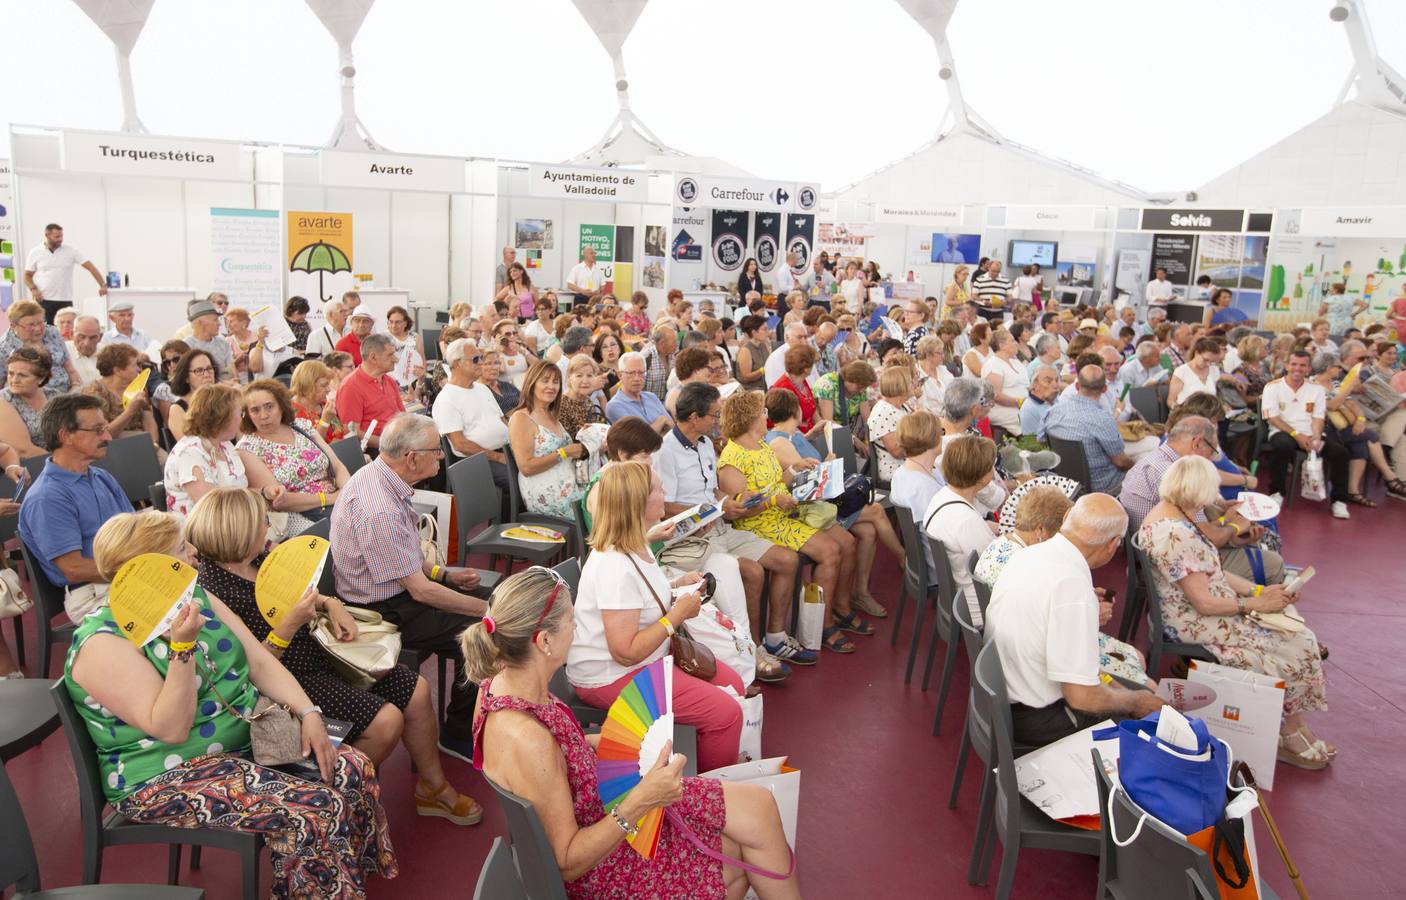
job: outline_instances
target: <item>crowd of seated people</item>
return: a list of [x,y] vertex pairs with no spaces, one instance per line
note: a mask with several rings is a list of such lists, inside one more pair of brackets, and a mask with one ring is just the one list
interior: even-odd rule
[[[533,801],[573,890],[604,884],[667,893],[686,876],[740,891],[748,875],[680,843],[653,864],[619,848],[622,833],[577,765],[593,752],[546,687],[561,666],[582,702],[606,709],[639,669],[666,654],[675,631],[700,616],[704,575],[717,585],[710,601],[746,635],[743,672],[721,662],[710,680],[674,673],[678,721],[697,727],[700,771],[737,762],[743,715],[735,698],[862,646],[889,611],[870,586],[880,544],[895,562],[910,554],[887,507],[847,482],[847,504],[797,500],[791,490],[820,465],[852,452],[915,522],[925,555],[940,540],[955,582],[975,622],[1002,652],[1018,743],[1045,744],[1103,718],[1137,716],[1161,707],[1140,651],[1103,633],[1113,603],[1091,580],[1129,534],[1149,563],[1166,627],[1228,665],[1276,676],[1287,684],[1278,759],[1310,770],[1329,766],[1338,751],[1311,731],[1304,714],[1326,708],[1323,649],[1309,628],[1270,632],[1252,621],[1299,599],[1285,590],[1284,535],[1237,512],[1239,491],[1298,492],[1289,479],[1302,452],[1323,458],[1332,516],[1372,506],[1365,472],[1379,471],[1391,498],[1406,499],[1406,405],[1374,422],[1363,400],[1359,363],[1406,389],[1397,344],[1384,329],[1332,341],[1323,323],[1270,342],[1238,322],[1171,325],[1162,314],[1015,302],[1004,316],[973,304],[964,282],[900,310],[902,340],[889,340],[867,295],[878,282],[857,265],[834,274],[820,261],[774,309],[750,292],[735,310],[673,296],[651,319],[648,297],[637,293],[627,311],[605,294],[565,312],[514,263],[498,302],[452,309],[433,364],[407,310],[377,320],[351,291],[316,314],[292,297],[283,311],[296,342],[276,352],[223,295],[191,302],[188,327],[158,343],[139,329],[127,304],[113,304],[107,333],[90,317],[70,316],[71,345],[35,304],[15,303],[0,348],[0,461],[12,479],[25,459],[49,456],[18,508],[19,532],[78,627],[64,675],[81,712],[99,729],[109,800],[131,819],[155,821],[232,773],[264,785],[284,815],[311,824],[273,847],[279,882],[308,893],[311,878],[356,896],[368,875],[396,872],[374,769],[402,744],[416,766],[415,810],[465,826],[480,821],[482,808],[447,779],[440,755],[478,762],[499,784]],[[586,523],[590,552],[574,592],[545,569],[518,571],[489,595],[474,568],[424,562],[412,493],[454,461],[484,453],[507,517],[510,451],[523,510]],[[771,798],[686,778],[666,755],[646,778],[628,814],[673,803],[713,850],[779,873],[792,865]],[[142,551],[194,561],[202,590],[161,639],[137,651],[108,627],[106,586],[117,568]],[[310,629],[321,615],[340,639],[356,637],[355,606],[398,626],[406,649],[442,655],[458,667],[440,716],[419,673],[399,665],[364,690],[344,682],[317,648]],[[211,666],[234,697],[261,691],[294,707],[326,780],[313,796],[295,796],[284,776],[247,762],[248,725],[209,704]],[[310,590],[275,628],[260,615],[252,587],[270,548],[329,516],[336,595]],[[1000,450],[1039,446],[1051,438],[1080,444],[1092,479],[1079,497],[1008,474]],[[138,513],[104,462],[110,442],[146,434],[159,449],[166,509]],[[826,610],[819,642],[806,647],[787,622],[800,583],[814,584]],[[664,520],[701,504],[720,507],[720,520],[678,541]],[[1128,391],[1152,388],[1171,415],[1139,431]],[[209,658],[173,650],[202,628],[225,639]],[[368,462],[352,474],[331,445],[350,436],[362,441]],[[1243,424],[1262,421],[1266,437],[1258,477]],[[340,752],[326,744],[322,715],[352,724]],[[761,897],[795,896],[794,878],[752,882]],[[234,814],[182,822],[192,826],[251,827]],[[610,426],[599,450],[589,425]],[[975,582],[991,588],[983,617]],[[812,294],[827,275],[840,291]],[[152,711],[165,691],[181,701]],[[853,447],[833,444],[842,424]],[[16,670],[0,653],[0,678]]]

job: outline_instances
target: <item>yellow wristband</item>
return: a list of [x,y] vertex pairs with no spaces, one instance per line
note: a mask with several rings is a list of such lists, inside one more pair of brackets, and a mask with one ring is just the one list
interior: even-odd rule
[[433,565],[430,574],[430,580],[438,582],[439,580],[439,574],[442,568],[438,565]]
[[667,616],[662,616],[659,621],[664,627],[668,636],[672,638],[675,634],[675,629]]
[[1296,437],[1299,433],[1295,430],[1290,429],[1289,434],[1292,437]]
[[561,447],[556,451],[558,456],[563,460],[566,460],[568,457],[565,447]]
[[171,641],[169,647],[172,653],[182,652],[192,650],[196,645],[195,641],[179,642],[175,641]]
[[1354,419],[1358,423],[1362,423],[1366,421],[1364,416],[1359,415]]
[[270,630],[264,641],[272,646],[279,649],[285,649],[290,646],[290,642],[278,636],[274,631]]
[[1239,536],[1242,532],[1242,530],[1238,524],[1233,522],[1226,522],[1225,524],[1234,529],[1235,533]]
[[320,491],[318,495],[319,497],[319,505],[325,507],[327,504],[327,500],[325,492]]
[[1264,586],[1256,584],[1253,589],[1252,594],[1253,596],[1257,597],[1261,596],[1264,590]]

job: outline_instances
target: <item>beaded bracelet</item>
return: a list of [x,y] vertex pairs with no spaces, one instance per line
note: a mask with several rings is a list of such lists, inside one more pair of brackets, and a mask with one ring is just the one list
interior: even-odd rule
[[627,837],[634,837],[638,832],[638,826],[627,822],[616,809],[612,809],[611,814],[614,820]]

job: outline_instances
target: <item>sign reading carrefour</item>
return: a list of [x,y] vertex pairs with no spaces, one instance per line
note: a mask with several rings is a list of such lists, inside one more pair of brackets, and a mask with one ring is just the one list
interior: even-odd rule
[[814,213],[820,202],[819,186],[811,183],[775,182],[752,179],[735,179],[689,174],[676,175],[674,198],[675,206],[782,212]]
[[239,143],[120,133],[61,131],[61,167],[67,171],[144,176],[177,177],[211,180],[242,180]]

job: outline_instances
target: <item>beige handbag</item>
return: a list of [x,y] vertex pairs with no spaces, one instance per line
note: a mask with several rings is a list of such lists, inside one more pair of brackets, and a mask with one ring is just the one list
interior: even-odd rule
[[215,668],[208,658],[204,660],[209,679],[209,687],[229,713],[249,725],[251,746],[255,763],[266,766],[278,766],[296,763],[306,758],[302,748],[302,723],[292,713],[289,707],[259,693],[252,714],[245,714],[234,708],[214,686],[218,680]]
[[422,513],[419,518],[418,527],[421,554],[425,563],[431,566],[444,564],[445,560],[441,558],[439,547],[439,527],[437,519],[433,515],[426,513]]
[[387,674],[397,664],[401,652],[402,640],[397,626],[385,621],[379,613],[353,604],[344,604],[344,608],[357,621],[358,631],[356,639],[349,642],[338,641],[326,613],[319,614],[310,625],[312,636],[327,655],[332,666],[339,676],[351,686],[364,690],[368,689]]
[[19,616],[30,610],[33,606],[32,602],[23,591],[19,577],[12,569],[0,569],[0,620],[12,618]]

